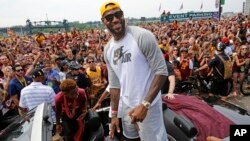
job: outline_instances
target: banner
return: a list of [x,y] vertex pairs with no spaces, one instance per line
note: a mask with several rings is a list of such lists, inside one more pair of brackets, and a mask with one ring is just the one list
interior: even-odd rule
[[195,20],[200,19],[208,19],[210,18],[215,19],[219,19],[219,13],[217,12],[196,12],[192,13],[186,13],[178,14],[162,15],[161,18],[161,22],[173,22],[174,20],[181,21],[185,21],[189,19],[189,17],[193,17],[191,18]]

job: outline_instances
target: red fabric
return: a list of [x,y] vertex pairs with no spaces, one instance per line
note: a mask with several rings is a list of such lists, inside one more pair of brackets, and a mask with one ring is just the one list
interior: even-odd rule
[[191,71],[189,68],[189,59],[185,60],[182,60],[180,63],[180,69],[182,81],[183,81],[187,80],[190,75],[190,71]]
[[166,52],[164,55],[165,60],[169,61],[169,56]]
[[84,120],[82,118],[78,118],[77,120],[78,126],[79,124],[78,129],[75,135],[74,136],[74,141],[82,141],[84,130]]
[[[87,100],[86,95],[84,89],[82,89],[78,88],[78,90],[79,96],[75,99],[68,99],[67,97],[67,102],[72,104],[69,105],[69,108],[72,110],[73,103],[76,99],[76,107],[78,107],[76,113],[82,112],[84,107],[85,107],[85,103]],[[56,108],[57,112],[66,112],[65,110],[64,97],[64,93],[63,95],[60,91],[56,96],[55,98]]]
[[[76,118],[78,125],[78,127],[77,131],[74,136],[74,141],[81,141],[83,137],[84,129],[84,120],[81,118],[77,118],[80,114],[82,114],[82,112],[85,107],[85,103],[87,100],[86,95],[84,89],[82,89],[78,88],[78,94],[79,94],[77,98],[75,99],[67,99],[67,103],[71,103],[68,108],[73,109],[73,105],[77,107],[76,111],[74,115],[75,116],[70,118]],[[63,95],[60,91],[56,96],[55,98],[56,108],[57,112],[62,113],[62,112],[66,112],[66,108],[64,98],[64,93]]]
[[[239,62],[240,63],[244,62],[245,59],[248,58],[247,54],[246,54],[243,56],[240,54],[237,55]],[[237,70],[241,68],[241,66],[237,66],[236,61],[235,61],[233,65],[233,70],[237,71]]]
[[177,95],[175,99],[169,100],[167,98],[163,98],[163,102],[171,109],[177,113],[181,115],[183,115],[189,118],[193,123],[197,129],[198,131],[197,137],[197,141],[205,141],[207,136],[213,136],[221,138],[225,138],[225,137],[229,136],[229,128],[231,124],[235,124],[233,122],[215,110],[213,108],[197,98],[193,96]]

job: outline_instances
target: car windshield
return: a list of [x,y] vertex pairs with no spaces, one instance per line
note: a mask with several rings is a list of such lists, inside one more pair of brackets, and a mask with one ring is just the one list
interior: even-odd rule
[[3,141],[16,141],[20,140],[25,141],[29,141],[30,139],[32,127],[33,122],[34,118],[33,118],[35,113],[35,109],[34,109],[30,111],[24,118],[18,115],[14,116],[7,120],[11,121],[11,124],[10,124],[4,129],[0,131],[0,140]]

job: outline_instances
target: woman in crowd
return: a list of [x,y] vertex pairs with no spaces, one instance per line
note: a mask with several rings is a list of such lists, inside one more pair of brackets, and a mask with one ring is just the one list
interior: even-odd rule
[[238,83],[237,85],[238,79],[241,83],[244,77],[245,68],[248,63],[249,63],[249,59],[247,55],[247,53],[248,49],[246,45],[242,45],[240,48],[239,52],[235,57],[235,61],[233,67],[233,86],[234,84],[233,92],[233,96],[236,96],[240,93],[236,90],[240,90],[236,87],[238,87]]

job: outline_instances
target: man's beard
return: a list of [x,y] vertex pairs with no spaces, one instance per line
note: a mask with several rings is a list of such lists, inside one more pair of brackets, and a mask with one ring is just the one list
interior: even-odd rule
[[117,32],[110,27],[111,26],[107,26],[108,29],[112,35],[116,36],[124,33],[125,31],[125,19],[122,19],[121,22],[122,26],[122,30],[118,32]]

